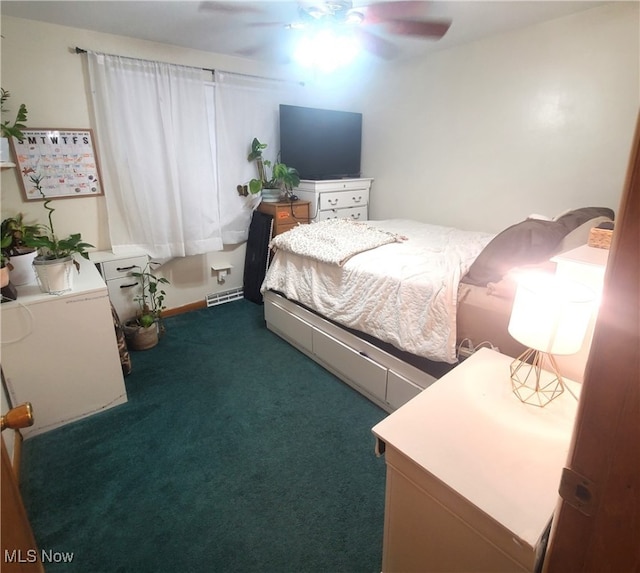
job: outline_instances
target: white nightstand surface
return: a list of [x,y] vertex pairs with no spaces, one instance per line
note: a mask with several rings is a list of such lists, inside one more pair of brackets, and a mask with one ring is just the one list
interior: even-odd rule
[[586,265],[600,267],[605,267],[607,263],[609,254],[609,250],[582,245],[583,246],[578,247],[555,256],[550,260],[554,262],[566,262]]
[[[557,502],[561,474],[567,458],[578,403],[567,391],[544,408],[523,404],[511,391],[509,366],[513,359],[488,349],[482,349],[373,428],[373,433],[381,440],[398,451],[459,494],[530,546],[535,546],[551,517]],[[574,394],[578,395],[580,386],[572,381],[566,381]]]

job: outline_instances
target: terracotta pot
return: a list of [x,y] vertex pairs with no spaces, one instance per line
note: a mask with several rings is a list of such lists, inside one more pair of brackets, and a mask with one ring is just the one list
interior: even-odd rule
[[9,284],[9,268],[5,266],[5,267],[0,268],[0,288],[3,288]]

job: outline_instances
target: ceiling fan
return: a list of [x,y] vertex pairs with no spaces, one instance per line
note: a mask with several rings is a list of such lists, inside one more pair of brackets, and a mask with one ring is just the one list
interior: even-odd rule
[[[249,26],[263,27],[268,26],[299,30],[312,30],[321,28],[338,29],[342,30],[347,29],[358,37],[363,48],[381,58],[390,59],[397,55],[397,48],[390,40],[378,34],[401,36],[437,40],[443,37],[451,25],[452,21],[440,19],[436,20],[424,18],[425,7],[430,3],[420,0],[410,0],[358,2],[356,7],[352,0],[308,0],[298,2],[298,18],[288,21],[254,21]],[[258,3],[204,2],[206,9],[230,13],[252,13],[267,12],[266,8],[261,11]]]

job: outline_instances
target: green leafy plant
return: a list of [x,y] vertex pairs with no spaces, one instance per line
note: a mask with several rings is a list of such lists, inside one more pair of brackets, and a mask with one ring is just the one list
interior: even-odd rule
[[[2,221],[0,231],[2,238],[2,250],[5,255],[9,257],[23,254],[33,252],[34,248],[27,245],[29,239],[38,233],[39,227],[37,224],[25,224],[23,213],[18,213],[16,216],[7,218]],[[8,237],[7,244],[4,240]]]
[[158,265],[151,260],[141,272],[131,272],[131,276],[140,279],[141,285],[141,293],[133,298],[139,305],[140,310],[136,318],[136,323],[141,327],[146,328],[154,324],[154,322],[161,320],[162,311],[166,308],[164,302],[166,294],[161,285],[171,284],[166,278],[156,276],[153,271],[153,266]]
[[0,256],[0,268],[3,268],[8,265],[9,257],[6,253],[6,249],[10,246],[11,242],[11,236],[7,235],[2,235],[0,247],[1,247]]
[[[252,179],[249,184],[249,191],[253,194],[259,193],[262,189],[279,188],[289,192],[300,184],[300,177],[298,171],[294,168],[277,161],[273,163],[263,157],[262,153],[267,148],[267,144],[261,142],[256,138],[254,138],[251,145],[251,150],[247,158],[250,162],[255,161],[257,167],[258,175],[258,179]],[[271,169],[271,176],[268,175],[268,169]]]
[[[2,137],[8,138],[13,137],[21,141],[24,139],[24,135],[21,130],[26,128],[25,122],[27,118],[27,109],[25,104],[20,104],[15,120],[8,120],[0,122],[0,132],[2,133]],[[10,92],[0,87],[0,109],[2,113],[8,113],[9,110],[5,108],[5,104],[10,96]]]
[[[64,259],[76,253],[89,260],[88,248],[93,248],[93,245],[82,241],[81,234],[77,233],[72,234],[62,239],[59,239],[54,228],[53,215],[56,209],[50,206],[51,200],[47,198],[42,189],[43,176],[39,175],[30,175],[30,179],[34,185],[35,188],[45,200],[44,206],[48,213],[48,225],[38,224],[36,232],[32,235],[26,237],[24,241],[27,246],[38,249],[38,257],[42,260]],[[75,266],[79,271],[79,263],[74,261]]]

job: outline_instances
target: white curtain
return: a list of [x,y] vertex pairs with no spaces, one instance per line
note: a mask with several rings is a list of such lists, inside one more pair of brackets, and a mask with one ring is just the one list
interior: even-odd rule
[[300,84],[257,78],[216,70],[215,93],[217,157],[219,166],[220,206],[223,243],[238,243],[246,240],[252,212],[251,201],[239,196],[237,190],[238,185],[246,184],[257,175],[256,165],[247,160],[253,137],[268,145],[262,156],[274,162],[279,154],[279,104],[298,104],[302,101],[304,89]]
[[205,84],[202,70],[187,67],[88,52],[89,73],[109,223],[109,229],[113,251],[121,255],[140,248],[156,259],[200,254],[223,249],[214,148],[209,127],[214,124],[213,106],[207,105],[207,96],[211,102],[211,90]]

